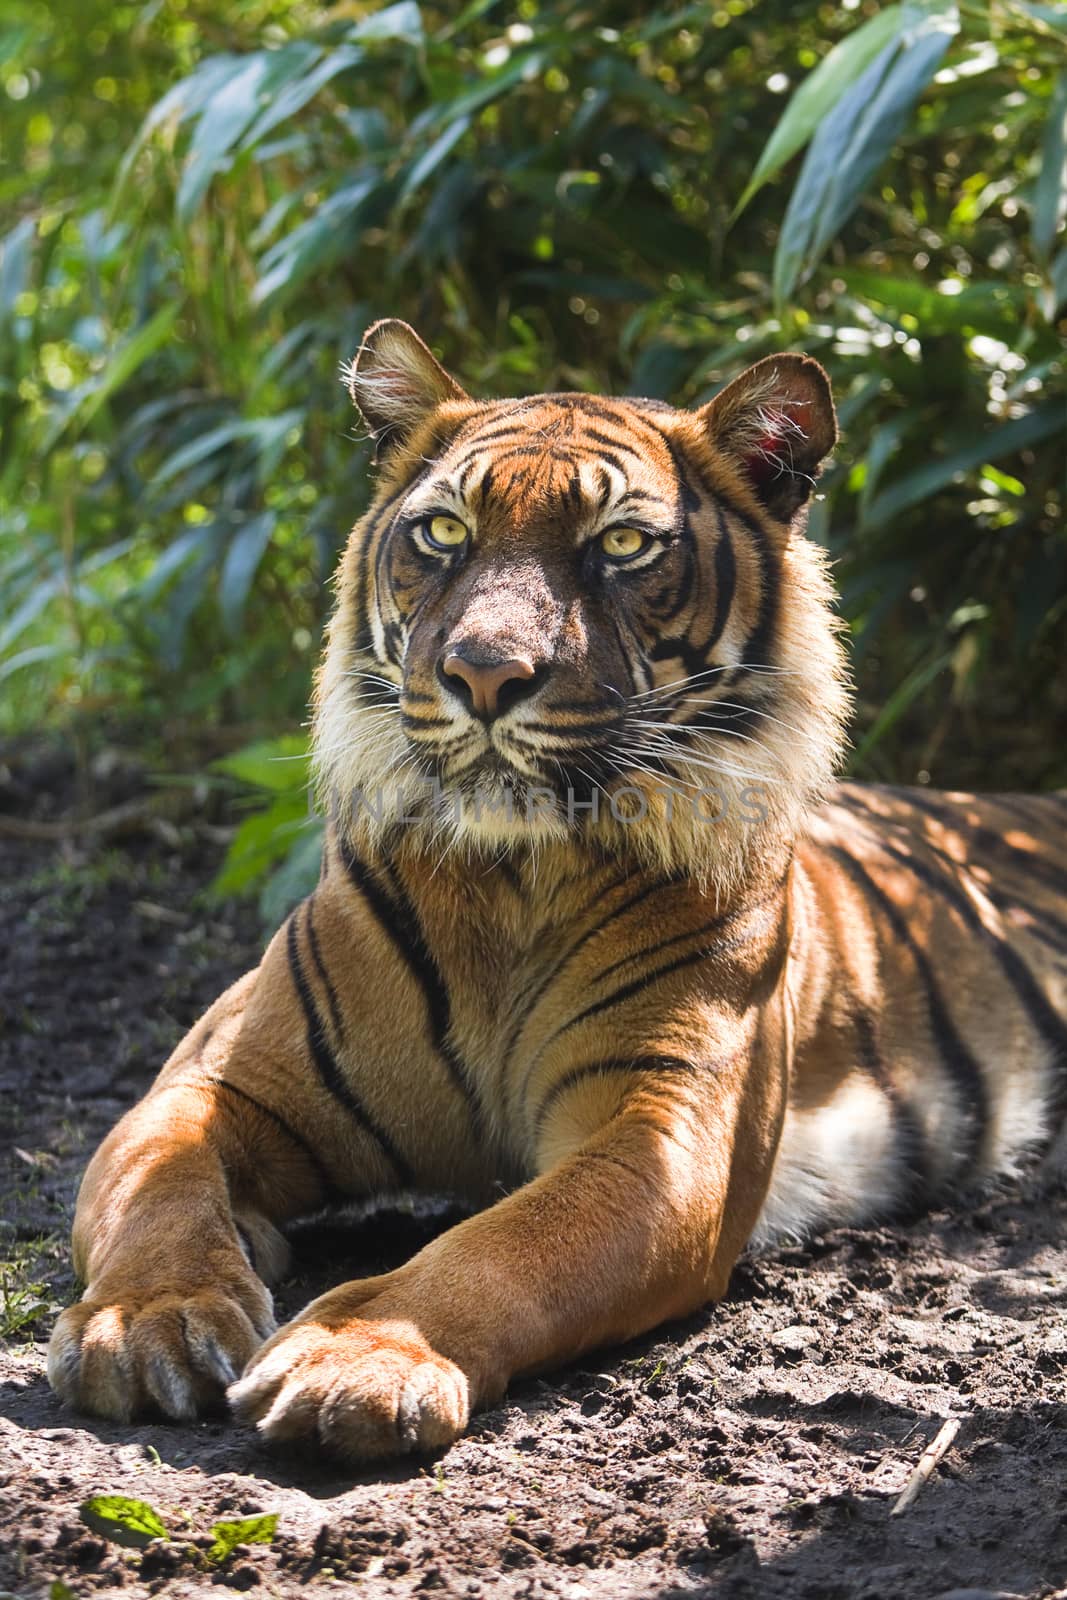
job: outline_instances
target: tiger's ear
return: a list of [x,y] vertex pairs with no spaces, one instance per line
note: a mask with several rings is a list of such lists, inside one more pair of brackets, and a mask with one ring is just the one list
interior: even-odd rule
[[787,522],[812,493],[820,464],[837,440],[836,418],[827,374],[817,361],[797,353],[764,358],[727,385],[700,413],[714,446],[736,464],[768,513]]
[[396,319],[380,320],[368,329],[360,349],[345,372],[350,394],[380,452],[406,439],[423,420],[442,402],[469,398],[435,358],[427,346],[408,324]]

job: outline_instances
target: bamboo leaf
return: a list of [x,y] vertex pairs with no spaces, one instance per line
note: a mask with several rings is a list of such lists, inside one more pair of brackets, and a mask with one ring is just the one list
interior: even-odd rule
[[310,819],[305,830],[299,833],[286,858],[270,876],[260,892],[259,911],[265,927],[275,929],[290,911],[314,889],[320,875],[324,832],[324,826],[321,819]]
[[190,75],[171,87],[145,117],[137,136],[120,163],[112,192],[112,205],[116,204],[141,151],[152,136],[169,121],[181,122],[197,114],[218,89],[236,71],[241,69],[243,57],[224,52],[205,58]]
[[329,82],[365,59],[365,52],[353,46],[338,46],[323,57],[318,50],[311,50],[306,57],[305,63],[309,68],[304,75],[289,82],[273,93],[261,113],[244,135],[241,148],[250,149],[260,143],[269,132],[294,116]]
[[904,26],[906,10],[900,5],[889,5],[839,41],[802,82],[789,101],[781,118],[766,145],[731,217],[732,222],[747,205],[756,192],[809,140],[827,114],[848,88]]
[[231,150],[256,115],[259,105],[258,96],[268,75],[270,60],[268,53],[260,52],[243,62],[239,69],[216,91],[200,115],[183,171],[177,194],[176,212],[179,223],[186,225],[199,205],[213,177],[225,164]]
[[381,8],[352,26],[345,35],[350,41],[369,42],[399,41],[415,47],[421,47],[425,42],[425,34],[419,6],[412,0],[398,0],[398,3]]
[[238,632],[249,590],[276,524],[276,514],[270,510],[247,520],[230,543],[222,569],[219,585],[219,601],[225,627],[232,636]]
[[850,764],[852,771],[860,767],[869,753],[900,719],[911,705],[952,662],[954,651],[948,651],[922,664],[908,675],[890,697],[866,734],[855,749]]
[[872,176],[885,160],[914,103],[934,73],[959,26],[955,4],[918,13],[909,9],[909,26],[879,53],[819,126],[791,196],[774,260],[774,293],[779,307],[787,302],[800,278],[808,274],[861,198]]
[[1055,239],[1067,211],[1067,69],[1058,75],[1046,120],[1042,145],[1041,164],[1034,192],[1031,229],[1035,252],[1040,261],[1048,262]]
[[28,285],[37,228],[36,217],[25,217],[0,241],[0,328],[9,323],[14,315],[15,302]]
[[179,302],[172,302],[160,309],[152,318],[124,340],[113,352],[103,371],[93,379],[70,409],[57,416],[42,445],[42,453],[47,454],[64,434],[72,432],[75,436],[81,432],[106,402],[171,335],[180,311]]
[[864,525],[873,530],[888,524],[902,512],[930,497],[957,479],[985,463],[1027,449],[1064,429],[1063,403],[1054,401],[1027,415],[1011,420],[975,437],[972,430],[966,442],[953,449],[949,453],[905,474],[876,498],[867,513]]

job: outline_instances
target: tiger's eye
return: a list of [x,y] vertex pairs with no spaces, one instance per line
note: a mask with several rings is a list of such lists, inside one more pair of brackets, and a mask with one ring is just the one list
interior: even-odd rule
[[648,536],[638,529],[630,527],[622,527],[609,530],[601,536],[600,543],[603,553],[610,558],[617,560],[626,560],[639,554],[648,544]]
[[468,529],[459,519],[445,515],[436,515],[429,521],[428,536],[433,544],[446,548],[454,548],[464,543],[468,536]]

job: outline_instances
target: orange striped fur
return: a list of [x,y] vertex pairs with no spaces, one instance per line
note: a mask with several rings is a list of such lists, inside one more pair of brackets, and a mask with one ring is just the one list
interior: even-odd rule
[[[444,1445],[515,1376],[633,1335],[722,1295],[744,1246],[912,1207],[1047,1148],[1062,1122],[1067,1081],[1067,801],[833,786],[848,698],[824,560],[803,535],[803,508],[836,431],[825,375],[806,357],[762,361],[700,411],[572,394],[484,404],[469,399],[403,323],[374,327],[349,373],[354,398],[380,446],[378,493],[347,547],[316,697],[316,771],[329,826],[321,883],[272,940],[261,964],[210,1009],[91,1162],[79,1200],[74,1250],[86,1297],[58,1319],[49,1377],[74,1405],[123,1419],[147,1407],[190,1417],[227,1387],[236,1411],[273,1440],[307,1439],[351,1461]],[[334,1200],[413,1188],[458,1194],[480,1209],[393,1273],[336,1287],[275,1333],[267,1284],[285,1269],[284,1222]]]

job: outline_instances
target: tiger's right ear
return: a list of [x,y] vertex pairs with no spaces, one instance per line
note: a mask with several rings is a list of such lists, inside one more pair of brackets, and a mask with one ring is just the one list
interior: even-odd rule
[[407,438],[424,419],[443,402],[469,399],[410,326],[397,319],[384,319],[370,326],[361,346],[344,374],[354,403],[375,442],[379,454]]

